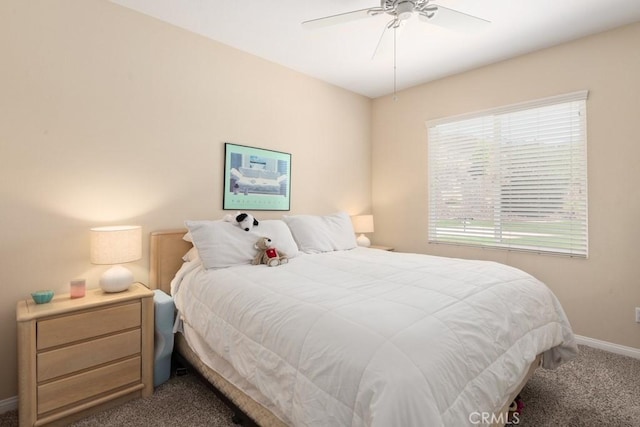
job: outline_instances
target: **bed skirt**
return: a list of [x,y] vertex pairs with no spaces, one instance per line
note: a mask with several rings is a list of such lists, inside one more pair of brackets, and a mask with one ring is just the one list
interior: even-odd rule
[[287,425],[266,408],[243,392],[234,385],[201,361],[200,359],[188,344],[186,338],[180,332],[175,335],[175,350],[185,359],[211,384],[230,400],[239,409],[261,427],[286,427]]
[[[180,332],[175,335],[175,350],[185,359],[211,384],[231,401],[236,407],[242,411],[258,425],[262,427],[287,427],[286,423],[276,416],[269,410],[246,394],[218,373],[202,362],[189,345],[185,337]],[[505,414],[497,419],[504,420],[510,403],[520,392],[529,379],[532,377],[535,371],[542,363],[542,353],[533,362],[520,383],[510,397],[509,403],[499,413]],[[492,423],[492,427],[504,426],[504,423]]]

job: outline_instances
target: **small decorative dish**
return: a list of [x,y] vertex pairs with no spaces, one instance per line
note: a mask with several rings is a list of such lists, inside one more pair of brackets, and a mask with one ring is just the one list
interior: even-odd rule
[[47,303],[51,301],[54,295],[54,291],[52,290],[41,290],[31,293],[31,295],[36,304],[42,304]]

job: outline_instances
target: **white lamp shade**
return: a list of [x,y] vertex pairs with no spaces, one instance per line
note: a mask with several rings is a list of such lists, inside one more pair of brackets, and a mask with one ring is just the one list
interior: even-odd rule
[[109,227],[98,227],[90,229],[91,235],[90,258],[91,263],[96,264],[118,264],[135,261],[141,259],[141,249],[142,235],[140,226],[111,226]]
[[352,217],[352,221],[354,228],[355,233],[370,233],[374,232],[374,226],[373,215],[359,215]]

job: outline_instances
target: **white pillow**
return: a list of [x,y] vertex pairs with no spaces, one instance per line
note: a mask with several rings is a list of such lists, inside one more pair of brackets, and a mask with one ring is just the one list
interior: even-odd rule
[[199,255],[196,247],[195,246],[191,248],[190,248],[188,252],[182,257],[183,261],[188,262],[193,261],[199,258]]
[[282,220],[263,220],[249,232],[244,231],[234,223],[220,220],[218,221],[185,221],[186,228],[188,228],[203,265],[207,269],[228,267],[241,264],[250,264],[256,254],[255,243],[262,236],[271,238],[275,247],[290,258],[297,256],[299,251],[289,229]]
[[308,215],[304,215],[284,216],[284,220],[289,227],[297,244],[300,251],[307,253],[318,253],[339,250],[346,250],[355,248],[357,245],[352,223],[349,215],[345,212],[339,212],[334,214],[322,216]]

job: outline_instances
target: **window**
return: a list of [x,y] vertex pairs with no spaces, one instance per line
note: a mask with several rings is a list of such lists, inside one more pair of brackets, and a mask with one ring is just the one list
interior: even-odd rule
[[436,120],[428,122],[429,242],[470,245],[586,257],[588,253],[587,201],[586,114],[587,91],[573,93],[472,114]]

